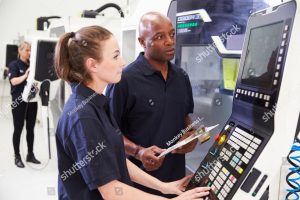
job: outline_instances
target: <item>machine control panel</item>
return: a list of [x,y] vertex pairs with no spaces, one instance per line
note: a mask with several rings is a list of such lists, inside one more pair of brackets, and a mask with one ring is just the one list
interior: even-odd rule
[[207,186],[211,187],[211,191],[209,197],[205,198],[211,200],[218,199],[223,200],[227,197],[231,190],[233,190],[239,178],[243,175],[263,141],[263,138],[240,125],[235,125],[235,122],[230,122],[220,134],[216,135],[214,145],[210,148],[209,152],[200,165],[200,166],[188,186],[188,189],[201,186]]
[[[216,136],[215,142],[201,163],[188,185],[187,190],[197,187],[206,186],[211,187],[210,194],[204,199],[209,200],[231,200],[258,199],[262,197],[268,185],[273,177],[280,169],[280,163],[290,148],[288,140],[283,141],[282,139],[287,137],[292,138],[292,136],[284,132],[288,126],[275,125],[278,121],[281,115],[286,115],[286,113],[275,109],[277,106],[283,108],[282,103],[278,101],[282,87],[286,90],[287,86],[281,83],[287,81],[282,77],[286,75],[287,69],[290,70],[295,66],[286,65],[287,54],[293,27],[293,23],[296,11],[296,1],[289,1],[273,7],[252,14],[248,21],[240,63],[239,74],[236,83],[236,87],[233,100],[232,113],[220,134]],[[279,117],[273,117],[267,120],[264,119],[266,112]],[[282,148],[272,156],[273,152],[278,149],[278,145]],[[295,112],[291,108],[289,112]]]

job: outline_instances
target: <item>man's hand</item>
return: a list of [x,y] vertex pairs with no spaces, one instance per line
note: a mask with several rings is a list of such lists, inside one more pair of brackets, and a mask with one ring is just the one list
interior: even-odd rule
[[[172,150],[172,153],[185,154],[190,152],[194,150],[197,144],[198,140],[197,138],[187,144],[174,150],[173,152]],[[185,134],[181,136],[180,140],[177,142],[179,142],[187,138],[196,132],[194,131],[196,130],[191,130],[193,131],[189,131],[185,133]]]
[[147,171],[152,171],[156,170],[162,165],[164,158],[164,156],[160,158],[156,157],[163,152],[163,149],[160,148],[156,146],[150,146],[152,147],[144,148],[140,149],[136,157],[139,160],[143,163],[143,165]]

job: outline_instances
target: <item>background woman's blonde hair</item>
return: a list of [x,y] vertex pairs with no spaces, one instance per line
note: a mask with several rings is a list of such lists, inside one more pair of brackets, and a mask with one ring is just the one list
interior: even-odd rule
[[20,57],[19,52],[20,51],[26,49],[28,46],[30,49],[31,45],[29,42],[23,41],[19,44],[18,49],[18,57]]
[[31,44],[29,42],[23,41],[19,44],[18,48],[21,49],[23,49],[31,46]]

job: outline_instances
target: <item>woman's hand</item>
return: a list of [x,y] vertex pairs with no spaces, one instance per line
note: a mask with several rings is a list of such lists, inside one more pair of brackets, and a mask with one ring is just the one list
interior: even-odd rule
[[204,198],[205,197],[209,195],[209,193],[210,187],[197,187],[199,188],[195,188],[191,190],[185,192],[179,196],[174,198],[172,199],[174,200],[203,200]]
[[161,192],[165,194],[173,194],[180,195],[172,200],[197,200],[201,199],[209,194],[210,187],[200,187],[184,192],[192,176],[193,175],[190,175],[185,177],[180,180],[172,182],[167,183],[163,183],[162,186]]
[[189,175],[177,181],[167,183],[163,183],[162,186],[161,192],[165,194],[174,194],[179,195],[183,193],[185,191],[186,187],[190,180],[192,176],[193,175]]

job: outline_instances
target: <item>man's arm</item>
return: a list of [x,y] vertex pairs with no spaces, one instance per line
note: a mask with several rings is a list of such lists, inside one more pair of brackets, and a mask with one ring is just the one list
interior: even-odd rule
[[157,156],[164,151],[156,146],[152,146],[148,148],[145,148],[139,145],[138,145],[131,141],[125,136],[123,136],[124,143],[126,154],[132,156],[143,163],[144,166],[147,171],[152,171],[156,170],[162,165],[164,158],[165,157],[158,158]]
[[[111,99],[110,104],[109,104],[117,123],[122,131],[123,121],[130,110],[131,107],[133,106],[129,96],[130,95],[129,88],[126,76],[122,74],[122,80],[118,83],[113,85],[109,85],[106,92],[106,96],[109,96]],[[161,153],[163,150],[155,146],[150,146],[152,147],[145,148],[133,142],[126,137],[123,132],[123,138],[125,149],[126,154],[134,157],[142,162],[146,170],[151,171],[158,169],[162,164],[164,157],[160,158],[157,158],[157,155]]]
[[131,141],[125,136],[123,134],[123,139],[125,147],[126,154],[132,156],[136,158],[138,153],[141,148],[140,146],[136,144]]

